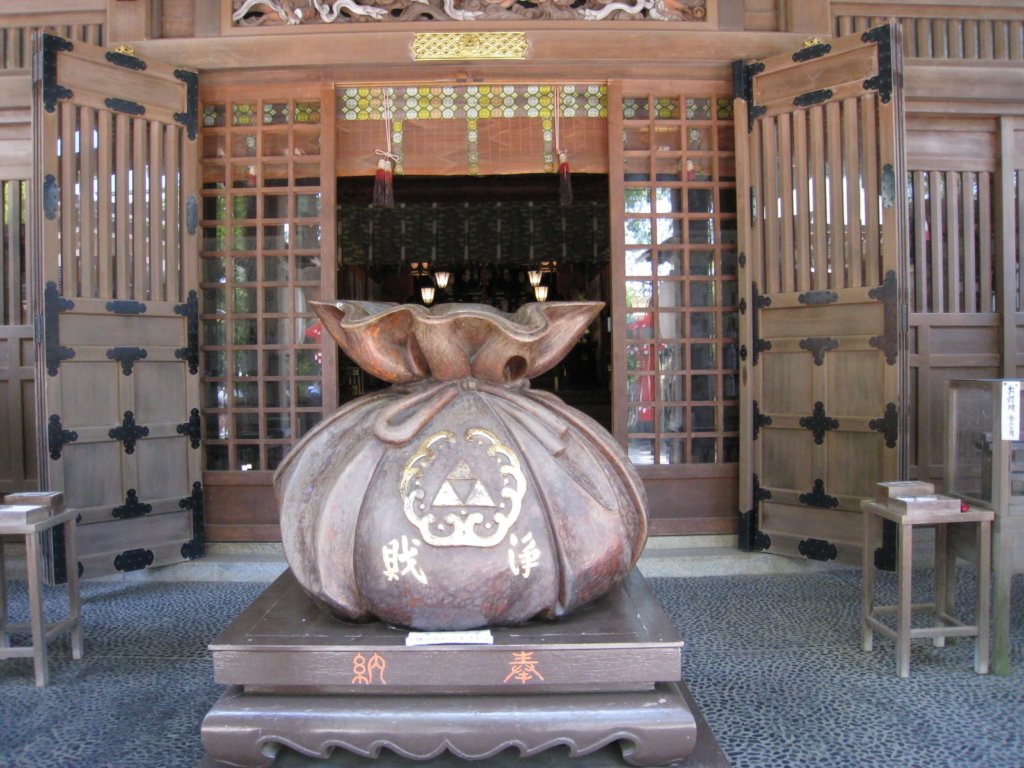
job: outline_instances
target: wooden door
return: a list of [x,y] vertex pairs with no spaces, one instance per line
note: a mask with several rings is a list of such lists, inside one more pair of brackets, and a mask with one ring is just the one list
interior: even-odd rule
[[41,346],[38,365],[41,487],[64,492],[67,506],[79,512],[78,540],[79,570],[85,578],[193,558],[202,554],[202,490],[200,482],[198,344],[196,151],[198,86],[196,73],[46,34],[37,41],[40,66],[34,86],[35,173],[37,293]]
[[741,355],[741,547],[816,559],[860,562],[860,500],[873,495],[875,483],[901,477],[904,374],[905,209],[898,27],[883,26],[860,34],[808,46],[796,53],[736,66],[741,92],[736,108],[738,176],[748,180],[740,209]]
[[725,81],[610,81],[608,91],[608,113],[612,288],[613,432],[637,468],[648,492],[652,534],[733,533],[735,525],[739,423],[737,352],[737,200],[731,84]]

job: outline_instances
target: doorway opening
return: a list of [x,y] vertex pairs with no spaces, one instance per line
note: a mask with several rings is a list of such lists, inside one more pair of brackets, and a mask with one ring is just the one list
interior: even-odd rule
[[[387,208],[371,206],[373,177],[343,177],[338,180],[338,226],[339,260],[337,297],[343,299],[422,304],[465,303],[485,304],[509,313],[532,301],[604,301],[606,306],[562,362],[530,383],[535,388],[551,391],[610,430],[611,424],[610,266],[608,214],[608,176],[601,174],[574,174],[572,206],[560,206],[558,180],[550,173],[494,176],[402,176],[395,179],[396,206]],[[342,354],[339,361],[339,404],[388,385],[358,368]]]

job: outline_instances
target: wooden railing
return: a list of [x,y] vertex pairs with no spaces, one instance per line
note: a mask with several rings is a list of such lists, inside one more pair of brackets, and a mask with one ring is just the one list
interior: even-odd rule
[[832,7],[833,30],[836,35],[853,34],[884,23],[895,17],[902,26],[905,58],[1024,61],[1024,6],[1014,0],[985,0],[977,4],[948,0],[930,0],[926,3],[920,2],[885,3],[870,0],[858,2],[833,2]]

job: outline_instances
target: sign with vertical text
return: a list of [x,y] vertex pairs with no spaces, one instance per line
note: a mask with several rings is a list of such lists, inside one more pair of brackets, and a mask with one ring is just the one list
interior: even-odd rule
[[1020,403],[1021,385],[1020,381],[1002,381],[1001,429],[1001,439],[1015,441],[1020,439]]

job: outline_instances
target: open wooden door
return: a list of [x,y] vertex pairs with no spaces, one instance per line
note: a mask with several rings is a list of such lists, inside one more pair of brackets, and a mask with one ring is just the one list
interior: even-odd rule
[[905,463],[901,446],[905,359],[905,209],[899,28],[893,24],[824,43],[816,41],[794,54],[738,64],[736,113],[738,177],[748,180],[739,209],[741,309],[741,547],[823,560],[860,563],[860,500],[873,495],[875,482],[900,479]]
[[66,505],[80,512],[78,532],[79,571],[87,578],[198,557],[203,549],[198,356],[196,144],[198,124],[198,75],[119,52],[44,34],[37,40],[34,93],[36,239],[37,319],[41,486],[64,492]]

